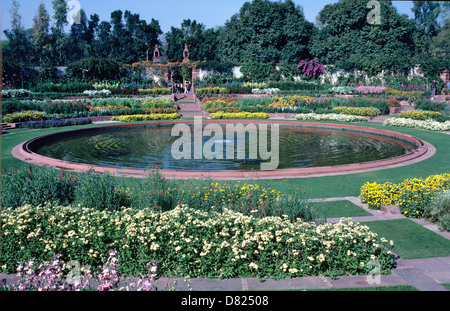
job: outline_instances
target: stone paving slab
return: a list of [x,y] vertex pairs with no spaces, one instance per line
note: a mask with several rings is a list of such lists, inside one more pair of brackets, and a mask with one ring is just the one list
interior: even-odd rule
[[303,277],[299,278],[285,279],[277,280],[269,279],[262,282],[255,278],[249,278],[245,279],[246,285],[245,290],[264,291],[273,290],[308,289],[328,289],[332,288],[332,286],[328,279],[323,277]]
[[338,280],[334,280],[330,278],[328,281],[331,284],[332,288],[350,288],[371,287],[388,286],[407,285],[407,283],[401,279],[396,276],[391,274],[392,275],[380,275],[379,277],[375,276],[341,276]]
[[445,287],[440,284],[419,269],[414,267],[412,268],[403,268],[395,269],[391,272],[400,278],[410,285],[416,288],[421,291],[449,291]]

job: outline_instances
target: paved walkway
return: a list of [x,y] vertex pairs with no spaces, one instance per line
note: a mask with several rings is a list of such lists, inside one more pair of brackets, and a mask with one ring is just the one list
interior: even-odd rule
[[[274,291],[318,289],[330,289],[409,285],[421,291],[449,291],[441,284],[450,284],[450,257],[434,257],[436,258],[414,259],[407,260],[400,258],[396,258],[396,266],[390,275],[372,276],[363,275],[357,276],[342,276],[337,279],[332,279],[328,277],[301,277],[289,279],[274,280],[270,279],[261,282],[256,278],[228,279],[193,279],[185,280],[181,278],[160,278],[157,283],[159,290],[173,290],[175,280],[177,284],[174,290],[181,291]],[[349,220],[355,222],[360,222],[406,218],[392,209],[386,209],[382,211],[368,209],[368,205],[362,204],[359,197],[340,197],[327,199],[313,199],[312,202],[326,202],[347,200],[369,212],[373,216],[353,217]],[[450,232],[440,232],[436,225],[424,220],[414,220],[418,223],[450,240]],[[0,274],[0,280],[9,283],[17,279],[16,275],[6,274]],[[328,222],[337,222],[342,218],[328,218]]]

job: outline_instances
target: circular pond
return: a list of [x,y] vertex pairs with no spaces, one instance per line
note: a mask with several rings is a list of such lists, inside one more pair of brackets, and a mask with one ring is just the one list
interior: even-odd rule
[[[316,172],[321,174],[332,172],[348,172],[397,164],[414,159],[425,153],[423,142],[409,136],[393,132],[369,129],[361,127],[281,121],[277,122],[277,127],[266,121],[248,122],[239,122],[247,131],[228,134],[228,126],[236,122],[220,122],[219,128],[209,134],[202,132],[209,123],[218,126],[217,122],[205,121],[199,131],[193,124],[178,121],[101,127],[59,133],[37,138],[22,145],[16,152],[27,158],[29,162],[74,170],[93,169],[135,175],[143,174],[146,169],[157,166],[167,172],[192,172],[191,177],[197,176],[201,173],[215,177],[241,177],[238,172],[242,174],[261,171],[261,177],[278,177],[274,173],[270,176],[267,171],[261,170],[263,163],[277,162],[270,171],[279,172],[280,179],[284,173],[289,172],[297,178],[302,171],[308,176]],[[172,131],[174,127],[183,124],[183,131]],[[265,141],[257,141],[262,134],[267,137]],[[256,129],[256,136],[252,136],[251,129]],[[207,155],[207,151],[213,152],[213,156]],[[180,144],[182,137],[184,142],[189,144]],[[266,127],[258,127],[263,123]],[[253,127],[247,127],[251,123]]]

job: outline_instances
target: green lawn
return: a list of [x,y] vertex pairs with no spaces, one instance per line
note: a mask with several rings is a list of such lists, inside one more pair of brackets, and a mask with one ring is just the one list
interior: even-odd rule
[[310,203],[310,205],[314,207],[322,217],[331,218],[351,217],[366,216],[371,216],[371,214],[360,207],[347,200],[343,200],[344,201],[320,202]]
[[445,257],[450,256],[450,240],[447,239],[409,219],[398,219],[394,220],[366,222],[362,223],[368,226],[372,232],[376,233],[381,237],[394,241],[394,248],[392,251],[404,259],[413,259],[435,257]]

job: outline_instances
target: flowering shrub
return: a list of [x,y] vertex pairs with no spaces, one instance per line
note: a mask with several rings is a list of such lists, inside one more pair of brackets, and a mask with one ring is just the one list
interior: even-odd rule
[[405,118],[390,118],[385,121],[383,125],[388,126],[405,127],[412,128],[421,129],[433,131],[450,131],[450,121],[440,122],[429,119],[424,121],[420,120],[416,120]]
[[95,83],[91,86],[93,86],[95,90],[102,89],[118,89],[120,87],[120,83],[119,82],[115,83],[109,82],[103,82],[101,83],[97,82],[99,83]]
[[252,94],[277,94],[281,91],[277,88],[272,88],[260,89],[254,88],[256,89],[252,89]]
[[20,113],[8,114],[3,117],[3,121],[1,122],[8,123],[14,123],[32,121],[42,121],[47,119],[47,117],[44,113],[33,111],[29,111],[25,113]]
[[94,98],[103,97],[107,97],[111,95],[111,91],[103,89],[104,90],[87,90],[82,93],[90,97],[96,97]]
[[296,116],[297,121],[298,120],[317,121],[328,121],[349,122],[366,122],[369,120],[365,117],[361,116],[350,115],[336,114],[323,114],[307,113],[305,114],[300,114]]
[[33,94],[31,91],[23,89],[2,89],[2,97],[5,98],[18,98],[29,97]]
[[268,119],[269,115],[266,113],[255,113],[245,112],[231,113],[227,113],[220,111],[210,115],[211,120],[212,119]]
[[244,88],[249,88],[254,89],[252,88],[263,89],[268,88],[268,83],[264,82],[256,83],[258,82],[244,82],[243,84]]
[[204,110],[208,112],[213,113],[220,111],[229,112],[233,113],[234,112],[238,112],[241,110],[240,109],[237,105],[237,100],[240,98],[213,98],[207,100],[202,101]]
[[392,107],[401,107],[400,103],[395,99],[386,99],[386,103],[387,101],[391,108]]
[[332,112],[348,115],[367,116],[376,116],[380,115],[380,113],[379,109],[371,107],[336,107],[332,109]]
[[337,86],[339,87],[334,87],[329,89],[329,93],[334,94],[338,94],[345,95],[352,94],[355,92],[356,88],[351,86]]
[[[20,280],[12,284],[3,286],[4,290],[23,291],[78,291],[85,290],[112,291],[151,291],[156,290],[156,285],[154,280],[157,272],[157,266],[148,262],[147,266],[151,265],[146,276],[142,276],[137,281],[130,278],[121,276],[117,257],[118,251],[110,250],[108,259],[105,264],[99,267],[101,272],[94,274],[87,268],[81,266],[79,267],[71,261],[67,264],[60,260],[62,256],[60,253],[50,259],[50,261],[37,265],[33,259],[27,262],[20,262],[17,270]],[[72,268],[76,271],[67,271],[68,267]]]
[[420,91],[414,90],[415,91],[400,90],[390,89],[388,88],[385,92],[386,95],[393,95],[397,97],[422,97],[425,93],[424,91]]
[[326,67],[318,62],[317,60],[313,59],[309,59],[305,60],[301,60],[297,66],[300,71],[301,71],[303,75],[311,77],[317,77],[321,75],[326,73]]
[[373,86],[359,86],[355,88],[355,93],[362,94],[382,94],[384,93],[386,89],[385,87]]
[[373,209],[379,209],[383,206],[392,205],[398,205],[404,215],[415,218],[422,217],[426,207],[433,197],[435,192],[444,189],[450,189],[450,174],[444,174],[440,175],[433,175],[426,178],[418,178],[408,179],[398,184],[387,182],[383,184],[373,183],[366,183],[361,189],[361,201]]
[[180,117],[178,113],[173,113],[171,114],[159,114],[139,115],[131,115],[119,116],[115,116],[111,118],[111,121],[130,122],[144,121],[157,120],[172,120],[179,119]]
[[[15,270],[17,261],[33,260],[37,265],[46,261],[55,253],[60,255],[61,260],[77,260],[94,268],[101,266],[108,250],[114,249],[118,251],[117,260],[123,263],[122,272],[127,275],[136,275],[149,272],[143,263],[156,261],[159,275],[217,278],[264,277],[280,278],[306,276],[368,275],[372,267],[367,264],[372,260],[378,260],[382,274],[390,273],[394,260],[390,250],[393,244],[371,232],[367,226],[342,220],[338,223],[328,223],[320,225],[299,221],[292,222],[281,217],[257,218],[230,211],[208,213],[181,205],[170,211],[158,213],[151,209],[137,210],[125,208],[119,211],[100,211],[84,207],[69,207],[45,205],[36,207],[25,206],[15,209],[5,209],[1,211],[2,236],[0,266],[2,272],[11,273]],[[110,271],[101,270],[105,275],[114,276]],[[107,279],[100,278],[103,284],[108,284]]]
[[404,118],[406,118],[416,120],[420,120],[435,119],[443,116],[443,114],[439,112],[433,111],[423,111],[415,110],[411,110],[409,111],[404,111],[399,114],[399,117]]

